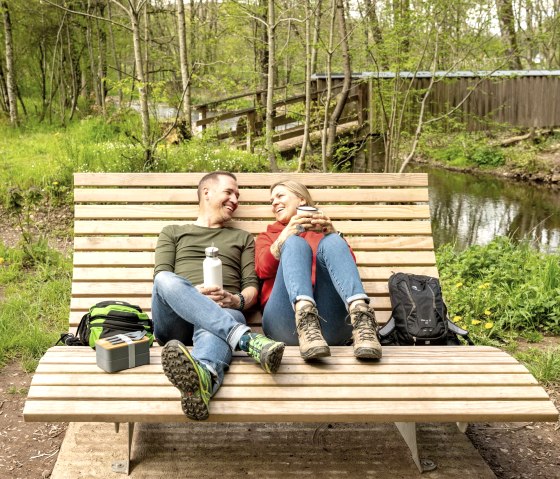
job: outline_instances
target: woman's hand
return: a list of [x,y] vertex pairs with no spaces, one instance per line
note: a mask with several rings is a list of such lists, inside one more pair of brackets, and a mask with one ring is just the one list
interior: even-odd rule
[[312,227],[311,227],[313,231],[321,232],[325,234],[325,235],[337,232],[333,225],[331,219],[327,216],[321,211],[319,211],[315,214],[314,214],[311,220]]
[[313,228],[311,215],[300,215],[296,214],[290,218],[289,222],[279,236],[282,243],[287,240],[288,237],[294,235],[298,235],[304,232]]
[[296,214],[290,218],[289,222],[270,247],[271,254],[278,260],[280,259],[282,245],[291,235],[298,235],[313,228],[311,215],[298,215]]

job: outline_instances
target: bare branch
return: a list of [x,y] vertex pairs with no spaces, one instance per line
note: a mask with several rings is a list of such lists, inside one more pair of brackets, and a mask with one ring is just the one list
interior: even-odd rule
[[[49,0],[41,0],[48,4],[66,12],[82,16],[104,21],[110,23],[114,25],[122,28],[130,32],[133,30],[130,27],[114,21],[110,19],[91,14],[84,12],[76,11],[53,2]],[[116,4],[122,7],[120,3],[112,1]]]

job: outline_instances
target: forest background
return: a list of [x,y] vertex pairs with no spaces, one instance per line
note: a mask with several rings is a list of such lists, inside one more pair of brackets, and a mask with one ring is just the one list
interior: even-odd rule
[[[256,95],[234,99],[219,108],[238,108],[257,105],[265,127],[263,143],[252,165],[276,171],[280,160],[272,142],[273,100],[295,93],[310,92],[312,73],[344,74],[342,90],[323,99],[324,132],[319,160],[313,162],[313,152],[304,143],[298,165],[300,169],[318,164],[326,172],[341,165],[334,160],[335,130],[350,87],[352,72],[419,71],[435,72],[558,69],[560,64],[560,0],[381,0],[307,0],[205,1],[137,0],[0,0],[2,23],[0,30],[0,108],[13,124],[36,130],[37,125],[50,125],[61,134],[78,120],[97,118],[102,137],[115,136],[126,139],[112,144],[114,154],[128,159],[129,168],[148,170],[189,168],[188,159],[168,162],[170,153],[162,143],[176,125],[182,140],[191,138],[195,106],[245,92],[261,92]],[[409,162],[424,134],[437,131],[438,122],[423,110],[432,85],[411,95],[410,80],[398,78],[384,82],[377,94],[382,106],[385,153],[391,159],[386,170],[399,171]],[[177,121],[158,122],[158,104],[178,109]],[[410,114],[410,103],[416,103],[415,128],[403,129],[404,118]],[[86,160],[77,165],[74,151],[72,169],[95,169],[99,166]],[[310,118],[310,105],[306,100],[305,107],[291,112],[296,117]],[[123,169],[123,162],[115,160],[115,166],[106,160],[104,168]],[[453,107],[443,117],[453,119]],[[304,163],[307,152],[312,159]]]

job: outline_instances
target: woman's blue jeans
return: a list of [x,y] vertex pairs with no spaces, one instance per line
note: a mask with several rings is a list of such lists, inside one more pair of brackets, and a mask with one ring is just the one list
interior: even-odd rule
[[232,352],[237,346],[242,335],[251,329],[246,325],[244,315],[238,310],[222,308],[213,301],[200,293],[188,280],[171,272],[164,271],[157,274],[154,280],[152,299],[152,316],[155,336],[160,344],[164,344],[170,340],[175,339],[180,341],[186,345],[193,345],[192,356],[210,371],[214,380],[214,391],[215,393],[223,381],[224,373],[227,369],[232,359]]
[[346,321],[349,303],[361,298],[369,303],[369,298],[365,292],[355,263],[347,243],[337,234],[325,235],[319,244],[316,257],[316,276],[315,287],[313,287],[311,274],[313,254],[310,245],[302,238],[295,235],[289,237],[282,246],[280,263],[270,297],[263,311],[263,329],[265,334],[275,340],[284,342],[289,345],[299,345],[295,322],[294,304],[299,300],[306,300],[315,304],[321,317],[321,327],[324,339],[330,345],[343,345],[348,343],[352,333],[352,326]]

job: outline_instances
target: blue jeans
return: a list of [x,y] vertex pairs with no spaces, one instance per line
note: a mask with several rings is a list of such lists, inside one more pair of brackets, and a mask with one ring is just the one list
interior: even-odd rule
[[311,276],[313,253],[311,248],[304,238],[294,235],[289,237],[282,246],[280,263],[270,297],[265,306],[263,313],[263,329],[265,334],[275,340],[284,342],[289,345],[299,345],[295,322],[294,304],[299,300],[306,300],[315,304],[320,316],[326,321],[321,321],[321,327],[324,339],[330,345],[343,345],[348,343],[352,333],[352,327],[346,321],[349,304],[355,300],[362,299],[369,303],[369,299],[365,292],[355,263],[346,242],[338,234],[331,234],[324,237],[319,244],[316,257],[316,279],[314,289]]
[[200,293],[196,289],[188,280],[171,272],[164,271],[157,274],[154,280],[152,299],[152,317],[154,324],[154,332],[159,343],[164,344],[170,340],[175,339],[187,345],[193,345],[192,356],[209,370],[213,377],[214,383],[214,392],[216,392],[223,381],[224,374],[232,360],[232,352],[237,346],[242,335],[251,330],[246,325],[244,315],[238,310],[222,308],[213,301]]

